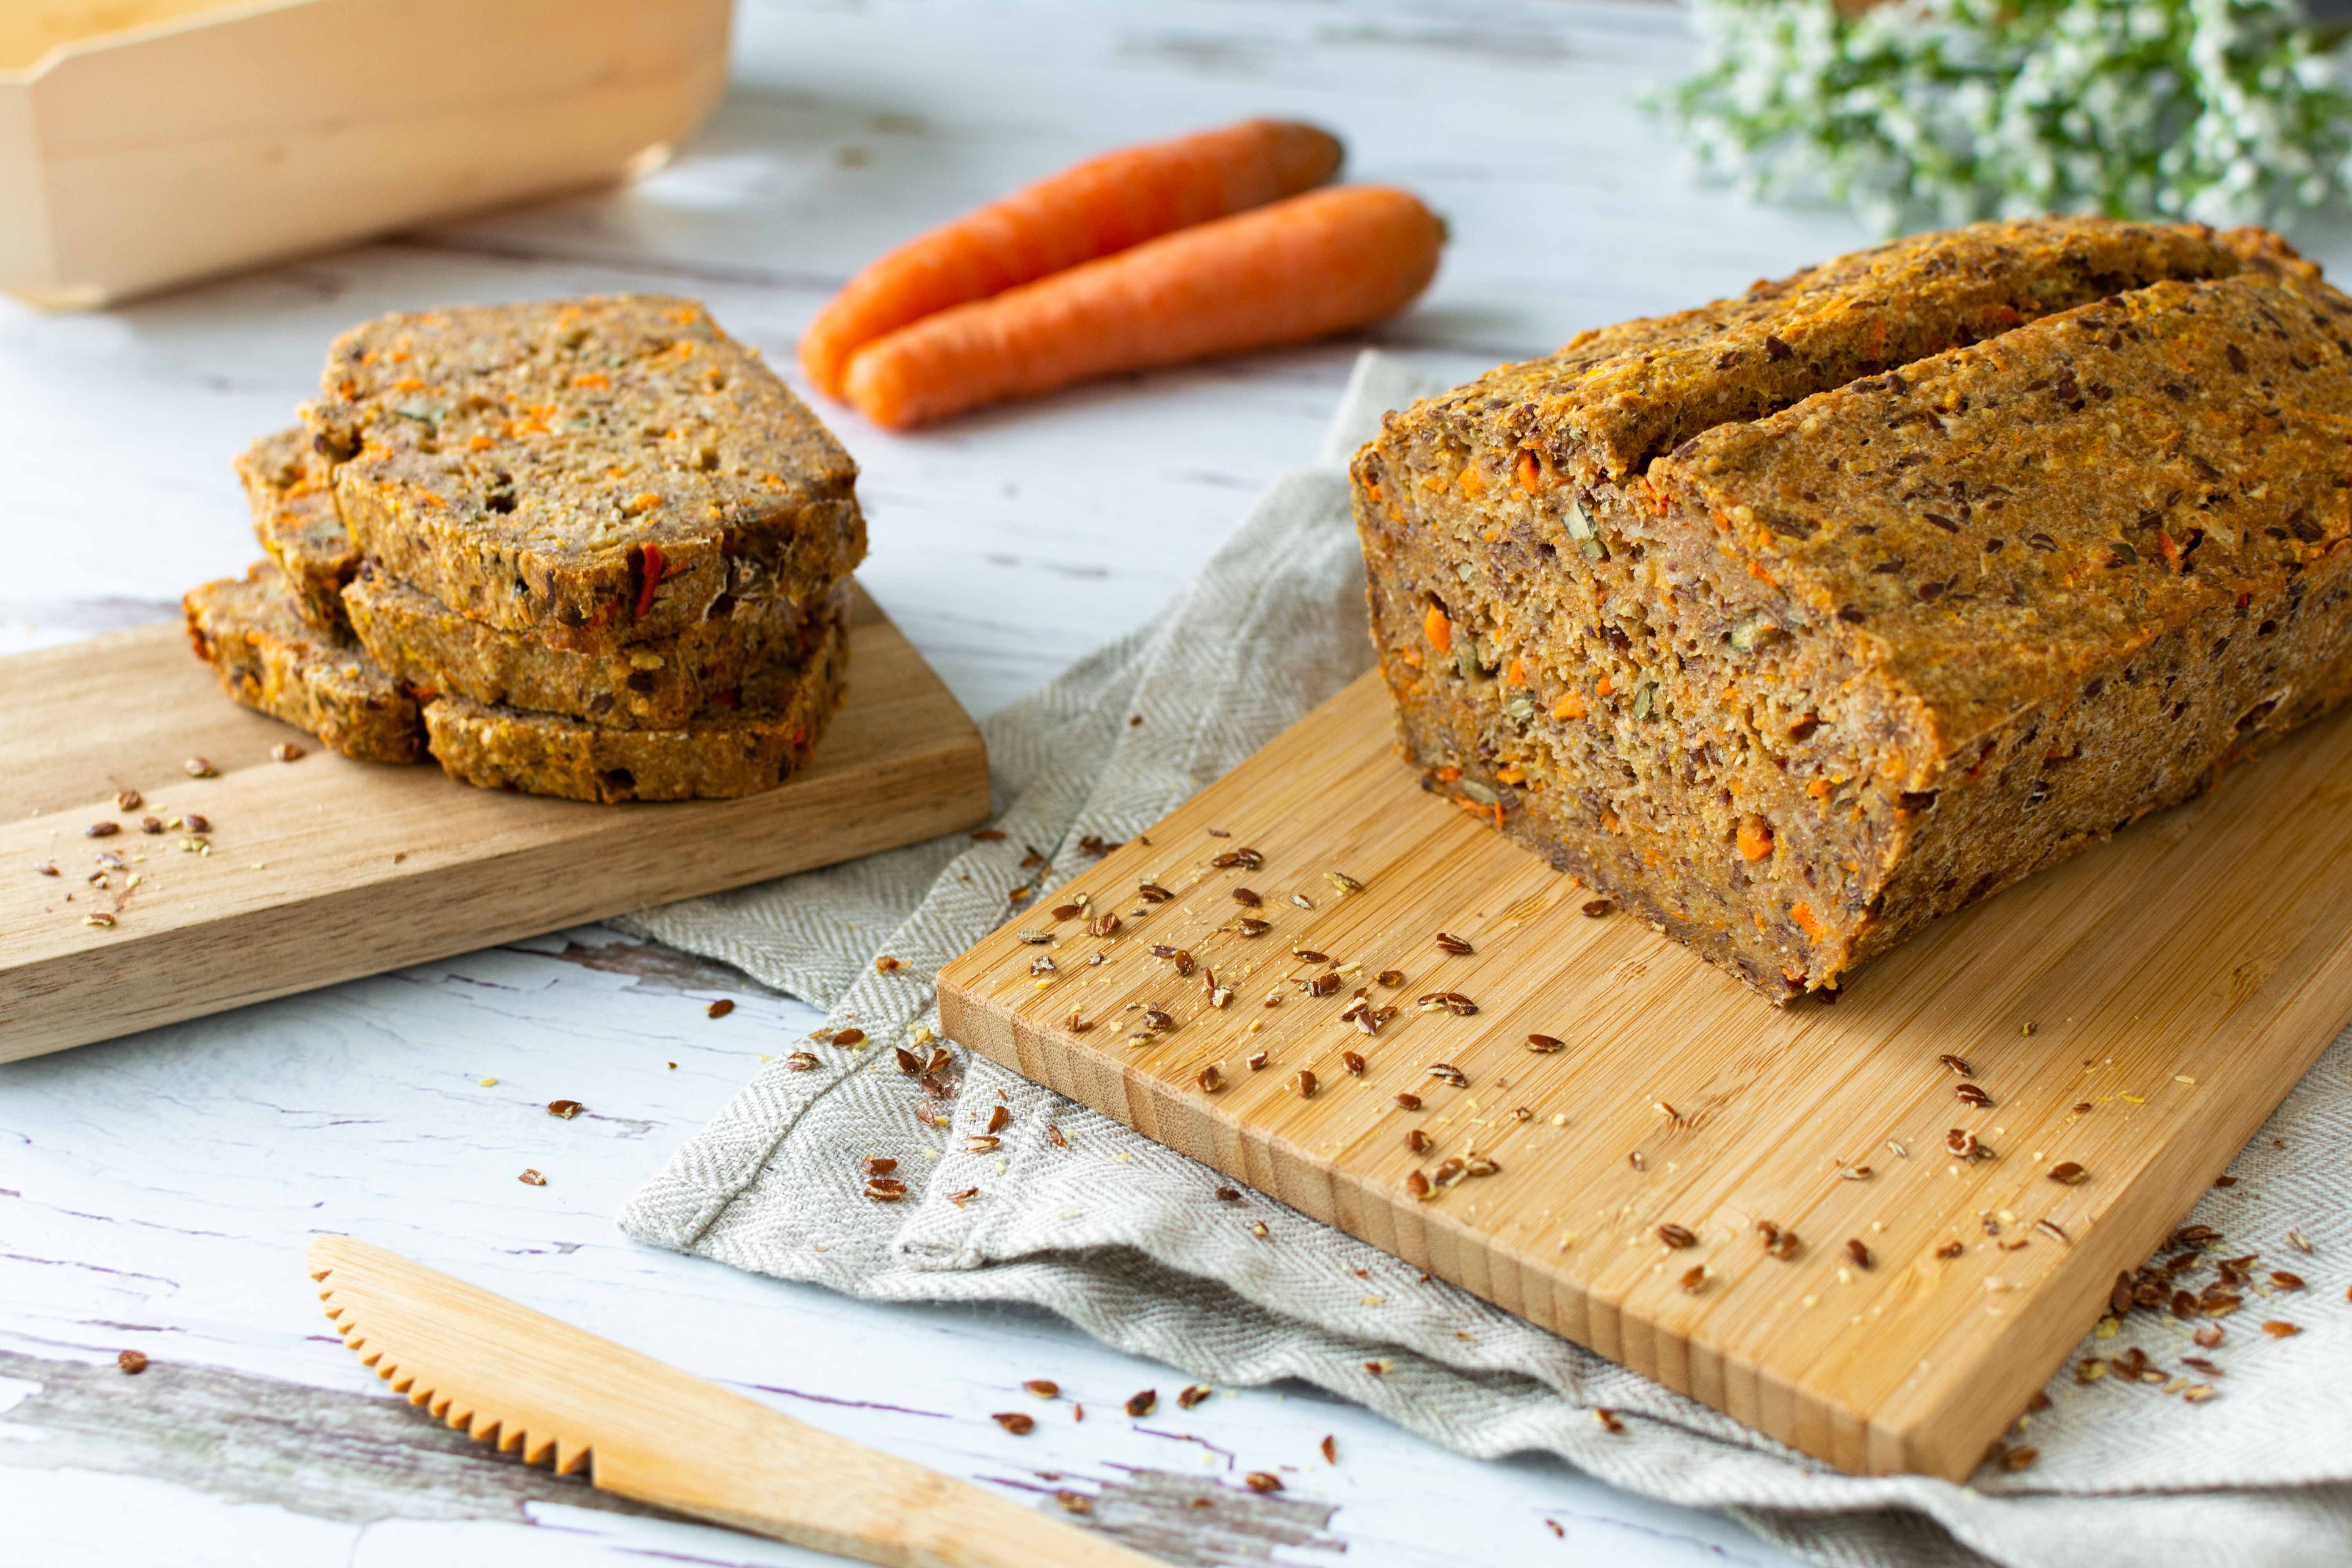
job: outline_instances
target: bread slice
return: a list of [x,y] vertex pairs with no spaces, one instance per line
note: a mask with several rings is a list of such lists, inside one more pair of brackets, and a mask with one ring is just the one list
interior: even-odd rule
[[424,761],[426,742],[417,704],[352,641],[320,632],[303,618],[290,581],[274,562],[257,563],[243,579],[225,579],[203,584],[183,597],[190,637],[197,656],[213,665],[225,690],[236,701],[308,731],[335,751],[362,761],[404,763]]
[[781,594],[761,602],[721,597],[704,618],[676,636],[636,642],[604,652],[570,652],[467,617],[368,563],[342,595],[357,638],[379,666],[414,689],[461,697],[475,702],[567,715],[611,728],[663,729],[683,727],[703,708],[718,705],[757,706],[760,682],[777,667],[796,668],[813,656],[849,593],[845,580],[803,604]]
[[2218,771],[2344,699],[2352,685],[2352,304],[2272,236],[2056,219],[1919,237],[1685,316],[1593,333],[1550,360],[1506,368],[1394,417],[1353,466],[1375,640],[1408,751],[1426,780],[1777,1000],[1823,988],[1926,924],[2211,783]]
[[335,466],[335,491],[342,521],[365,555],[463,616],[577,651],[602,652],[627,643],[678,635],[706,619],[722,596],[754,603],[799,595],[845,576],[865,552],[864,523],[854,492],[856,466],[817,419],[753,352],[722,332],[698,302],[664,296],[626,295],[386,316],[342,334],[330,350],[320,396],[301,416]]
[[829,608],[816,648],[805,663],[774,673],[764,690],[765,712],[708,708],[688,725],[673,729],[616,729],[446,696],[425,709],[432,750],[449,776],[475,785],[603,803],[742,796],[776,787],[804,762],[822,736],[841,698],[849,649],[846,615]]
[[299,426],[257,439],[236,458],[234,466],[247,491],[257,541],[283,571],[297,610],[314,629],[346,637],[351,629],[340,597],[341,589],[355,575],[362,557],[341,521],[333,496],[330,464],[314,450],[310,432]]

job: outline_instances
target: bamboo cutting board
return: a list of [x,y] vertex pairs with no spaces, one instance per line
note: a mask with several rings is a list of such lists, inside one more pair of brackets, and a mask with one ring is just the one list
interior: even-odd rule
[[[1107,938],[1046,907],[1013,920],[942,973],[940,1005],[950,1037],[1245,1183],[1846,1470],[1964,1476],[2104,1310],[2114,1281],[2155,1249],[2352,1015],[2352,721],[2324,721],[2229,775],[2220,788],[1958,915],[1857,973],[1840,1001],[1776,1009],[1627,914],[1587,914],[1592,893],[1418,784],[1393,753],[1387,694],[1370,674],[1137,839],[1047,897],[1120,920]],[[1372,1036],[1343,1019],[1359,990],[1398,1015]],[[1763,1225],[1799,1237],[1792,1258],[1768,1252]],[[1444,993],[1467,999],[1473,1015],[1416,1003]],[[1318,997],[1305,984],[1338,966],[1337,989]],[[1453,1160],[1468,1174],[1415,1194]],[[1955,1129],[1991,1156],[1955,1155]],[[1212,864],[1250,849],[1264,866]],[[1441,930],[1474,951],[1441,952]]]
[[[983,821],[989,809],[984,746],[970,718],[899,632],[861,593],[854,608],[848,697],[807,767],[779,789],[738,800],[599,805],[479,790],[450,781],[436,769],[352,763],[287,726],[232,704],[175,626],[142,628],[0,661],[0,1063],[918,841]],[[194,811],[210,824],[199,854],[194,834],[140,832],[142,816],[171,822]],[[293,763],[273,761],[270,747],[290,740],[307,748]],[[207,758],[217,776],[189,777],[189,758]],[[101,820],[121,825],[110,837],[85,837]],[[117,790],[142,794],[137,808],[118,807]]]

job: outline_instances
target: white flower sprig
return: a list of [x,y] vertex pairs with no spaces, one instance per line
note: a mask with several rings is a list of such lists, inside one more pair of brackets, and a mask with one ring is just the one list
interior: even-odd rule
[[1653,101],[1675,120],[1698,163],[1766,199],[1826,199],[1852,205],[1881,231],[2063,210],[2193,219],[2220,225],[2285,221],[2352,189],[2352,95],[2342,86],[2333,43],[2323,44],[2292,0],[1897,0],[1847,16],[1827,0],[1694,0],[1703,54],[1699,70]]

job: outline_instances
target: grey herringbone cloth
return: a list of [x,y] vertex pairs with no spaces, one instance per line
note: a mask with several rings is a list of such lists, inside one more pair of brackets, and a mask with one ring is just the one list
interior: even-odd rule
[[[1789,1549],[1822,1563],[2083,1568],[2352,1563],[2352,1050],[2340,1039],[2191,1217],[2224,1229],[2233,1247],[2310,1278],[2309,1291],[2262,1300],[2228,1321],[2218,1396],[2199,1405],[2118,1376],[2081,1386],[2063,1370],[2026,1436],[2041,1458],[2022,1473],[1987,1469],[1969,1487],[1915,1478],[1860,1479],[1832,1472],[1720,1415],[1255,1194],[1241,1209],[1207,1201],[1214,1173],[959,1048],[965,1100],[1008,1099],[1015,1114],[998,1153],[975,1154],[926,1117],[922,1091],[892,1063],[890,1047],[935,1020],[935,970],[1003,921],[1013,886],[1057,882],[1088,863],[1080,837],[1128,838],[1247,756],[1369,664],[1359,556],[1341,465],[1386,410],[1428,390],[1397,361],[1364,356],[1318,462],[1273,484],[1192,584],[1159,616],[986,722],[1002,842],[954,837],[636,916],[635,931],[732,963],[822,1006],[876,1043],[861,1050],[819,1047],[816,1071],[770,1065],[635,1198],[621,1221],[632,1237],[767,1274],[887,1300],[1034,1301],[1121,1348],[1229,1384],[1304,1378],[1472,1456],[1545,1449],[1619,1486],[1682,1503],[1727,1509]],[[2105,1356],[2137,1343],[2168,1373],[2192,1348],[2185,1323],[2137,1312],[2120,1338],[2082,1347]],[[868,1202],[844,1149],[896,1154],[912,1192],[900,1205]],[[1627,1414],[1625,1433],[1612,1436],[1591,1417],[1597,1405]],[[2272,1341],[2255,1324],[2276,1316],[2306,1331]],[[1052,858],[1047,872],[1021,863],[1031,846]]]

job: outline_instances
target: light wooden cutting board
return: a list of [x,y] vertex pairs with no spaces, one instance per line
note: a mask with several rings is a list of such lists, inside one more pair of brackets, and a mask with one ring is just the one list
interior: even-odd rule
[[[2226,777],[2220,788],[1940,924],[1855,974],[1840,1002],[1776,1009],[1627,914],[1585,915],[1592,894],[1454,805],[1423,793],[1394,752],[1387,694],[1369,674],[1232,773],[959,959],[940,977],[941,1016],[950,1037],[1288,1204],[1845,1469],[1964,1477],[2104,1310],[2117,1274],[2144,1261],[2352,1016],[2352,722],[2326,721]],[[1416,1198],[1408,1182],[1476,1155],[1500,1167]],[[1358,987],[1400,1014],[1372,1037],[1341,1019]],[[1107,939],[1052,912],[1085,895],[1122,924]],[[1446,992],[1470,999],[1475,1015],[1418,1010],[1416,998]],[[1958,1158],[1947,1149],[1953,1129],[1973,1133],[1995,1158]],[[1763,1223],[1801,1238],[1793,1258],[1767,1255]],[[1262,870],[1211,863],[1244,847],[1263,854]],[[1300,984],[1338,964],[1341,984],[1319,998]],[[1960,1083],[1981,1086],[1990,1106],[1963,1103]],[[1235,929],[1244,915],[1272,924],[1254,939]],[[1440,930],[1475,951],[1442,952]],[[1174,1021],[1149,1031],[1147,1005]]]
[[[150,626],[0,661],[0,1063],[843,859],[977,825],[989,812],[984,746],[970,718],[896,627],[860,593],[854,612],[847,698],[807,768],[776,790],[738,800],[602,805],[484,791],[450,781],[436,767],[352,763],[287,726],[232,704],[176,626]],[[209,854],[183,848],[184,832],[141,833],[142,816],[171,821],[193,810],[209,822]],[[271,746],[292,740],[307,749],[299,762],[273,761]],[[189,758],[207,758],[218,776],[189,777]],[[100,820],[122,825],[110,837],[84,836]],[[137,809],[117,808],[123,787],[144,796]],[[111,928],[84,923],[97,912],[114,916]]]

